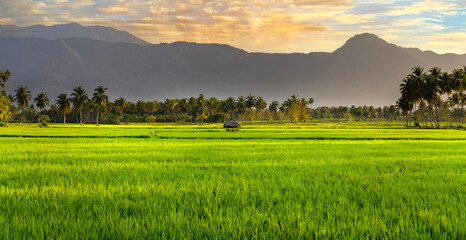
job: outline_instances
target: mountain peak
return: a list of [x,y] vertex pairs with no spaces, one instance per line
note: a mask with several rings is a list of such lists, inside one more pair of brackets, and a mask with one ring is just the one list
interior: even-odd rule
[[346,45],[358,45],[362,44],[379,45],[389,45],[389,43],[384,40],[376,35],[375,34],[367,33],[363,33],[354,36],[348,40],[347,41],[343,47]]
[[377,35],[369,33],[362,33],[364,34],[360,34],[356,35],[348,40],[346,42],[343,46],[335,51],[335,53],[342,52],[349,52],[360,51],[366,49],[378,49],[383,48],[388,46],[392,46],[393,45],[389,43],[377,36]]
[[82,25],[75,22],[71,22],[69,23],[53,25],[56,26],[71,27],[83,27]]
[[387,43],[387,42],[379,37],[375,34],[369,33],[361,33],[363,34],[358,34],[354,36],[347,41],[349,41],[353,40],[354,41],[369,41],[383,43]]

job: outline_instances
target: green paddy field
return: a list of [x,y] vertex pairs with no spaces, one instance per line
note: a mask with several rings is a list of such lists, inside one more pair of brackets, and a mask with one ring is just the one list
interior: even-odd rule
[[466,130],[408,129],[399,124],[383,123],[332,124],[321,123],[299,125],[277,124],[245,124],[240,132],[227,132],[218,125],[157,125],[86,126],[53,124],[47,128],[40,128],[35,124],[0,128],[0,239],[466,239]]

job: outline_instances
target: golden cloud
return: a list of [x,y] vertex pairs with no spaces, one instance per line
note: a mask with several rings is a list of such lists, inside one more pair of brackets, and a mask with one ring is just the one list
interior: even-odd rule
[[386,14],[394,16],[409,15],[414,15],[419,14],[423,12],[441,12],[445,14],[451,14],[455,13],[459,6],[455,3],[449,3],[440,1],[428,0],[424,0],[426,1],[421,1],[408,6],[402,7],[395,7],[391,10],[386,12]]
[[352,5],[352,1],[348,0],[286,0],[282,1],[285,3],[289,3],[300,6],[345,6]]
[[10,18],[0,18],[0,25],[8,25],[13,24],[13,20]]
[[[104,25],[127,31],[150,42],[157,43],[161,42],[188,41],[208,43],[226,43],[250,51],[284,52],[293,51],[332,51],[356,33],[369,32],[397,41],[399,36],[413,31],[413,35],[404,35],[418,39],[415,43],[421,41],[414,34],[424,36],[446,28],[441,22],[436,21],[444,15],[456,13],[463,2],[451,2],[428,0],[418,1],[408,6],[395,6],[388,10],[382,9],[374,13],[369,12],[359,13],[352,10],[359,5],[353,0],[199,0],[109,0],[105,1],[85,0],[48,0],[44,2],[31,0],[0,0],[0,24],[14,24],[23,25],[77,22],[86,25]],[[394,0],[366,0],[364,4],[395,4]],[[425,12],[436,13],[429,19],[416,16]],[[432,45],[432,47],[445,48],[439,44]]]

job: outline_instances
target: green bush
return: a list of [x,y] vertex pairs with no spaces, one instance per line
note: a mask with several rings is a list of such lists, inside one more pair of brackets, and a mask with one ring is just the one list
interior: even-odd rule
[[105,123],[110,124],[120,125],[121,124],[120,119],[120,117],[116,115],[112,114],[110,114],[107,118],[105,122]]
[[224,119],[228,119],[228,116],[223,114],[215,114],[208,116],[208,117],[205,122],[212,123],[219,123],[224,122]]
[[154,123],[156,121],[156,117],[152,115],[147,117],[146,118],[146,122],[150,124]]
[[47,124],[50,120],[50,117],[47,115],[41,115],[40,120],[42,122],[47,122]]
[[48,127],[48,123],[50,120],[49,116],[45,115],[41,115],[41,118],[40,116],[41,124],[40,122],[39,127]]
[[126,123],[133,122],[137,122],[138,120],[138,119],[137,115],[127,114],[126,114],[123,119],[124,122]]

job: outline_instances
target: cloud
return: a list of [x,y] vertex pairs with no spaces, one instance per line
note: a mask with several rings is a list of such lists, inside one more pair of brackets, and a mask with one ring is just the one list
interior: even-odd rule
[[342,15],[337,15],[335,16],[335,20],[341,23],[355,24],[360,23],[368,23],[373,21],[376,20],[377,17],[375,15],[369,14],[340,14]]
[[10,18],[0,18],[0,25],[8,25],[13,24],[13,20]]
[[464,39],[466,39],[466,32],[452,32],[448,33],[438,33],[432,34],[427,36],[428,41],[423,42],[419,44],[419,47],[425,50],[436,49],[437,52],[444,53],[453,52],[462,53],[466,53],[466,47],[464,43]]
[[408,6],[398,6],[394,7],[389,11],[385,14],[397,16],[406,15],[416,15],[425,12],[441,12],[445,14],[455,14],[459,6],[455,3],[443,1],[426,0],[424,1],[420,1]]
[[285,3],[292,4],[299,6],[347,6],[352,5],[352,1],[348,0],[286,0],[282,1]]
[[[47,25],[60,23],[77,22],[84,25],[104,25],[127,31],[152,43],[180,41],[191,41],[211,43],[226,43],[250,51],[285,52],[333,51],[353,35],[362,32],[372,32],[395,42],[408,45],[417,44],[436,47],[432,50],[444,51],[445,47],[440,44],[427,44],[433,35],[450,31],[461,32],[466,26],[460,24],[461,20],[450,20],[448,25],[445,19],[450,16],[464,19],[466,6],[464,0],[447,0],[443,1],[425,0],[168,0],[15,0],[0,0],[0,24],[14,24],[25,26],[36,24],[43,24]],[[461,49],[456,46],[451,49]]]

